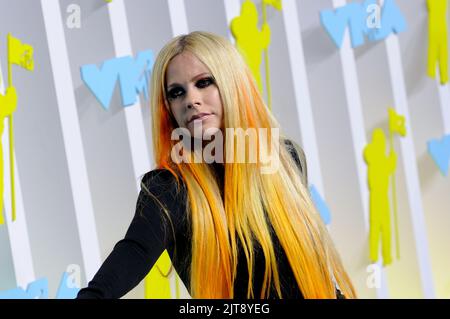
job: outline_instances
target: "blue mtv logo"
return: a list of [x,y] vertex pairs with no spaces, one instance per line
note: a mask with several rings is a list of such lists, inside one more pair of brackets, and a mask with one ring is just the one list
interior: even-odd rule
[[137,99],[137,95],[143,92],[146,100],[148,97],[148,84],[154,61],[152,51],[148,50],[139,53],[136,59],[130,56],[121,57],[105,61],[100,68],[93,64],[82,66],[80,70],[82,80],[95,96],[105,110],[108,110],[110,103],[117,81],[119,82],[123,106],[129,106],[135,104]]

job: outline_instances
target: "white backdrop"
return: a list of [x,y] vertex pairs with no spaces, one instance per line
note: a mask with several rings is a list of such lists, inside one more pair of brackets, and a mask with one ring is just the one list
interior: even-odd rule
[[[386,40],[351,48],[347,39],[341,50],[337,49],[320,23],[319,12],[346,3],[339,0],[283,0],[283,12],[268,9],[268,19],[272,32],[269,52],[273,111],[287,134],[305,148],[312,182],[316,185],[330,208],[332,219],[329,229],[360,297],[367,298],[450,298],[450,292],[450,195],[450,179],[441,174],[427,152],[426,142],[450,133],[443,114],[450,107],[447,103],[448,85],[440,87],[435,80],[426,76],[428,33],[428,16],[425,0],[395,0],[407,22],[407,30]],[[149,50],[156,54],[166,42],[175,35],[196,30],[210,31],[231,38],[227,28],[231,19],[239,14],[240,0],[114,0],[109,4],[101,0],[0,0],[0,65],[2,80],[0,87],[2,94],[7,75],[7,32],[34,47],[35,69],[32,73],[13,66],[13,82],[18,91],[19,103],[14,115],[17,221],[0,226],[0,291],[12,289],[42,277],[49,279],[49,297],[54,296],[63,273],[70,264],[80,264],[82,287],[125,233],[133,215],[137,197],[139,177],[153,167],[152,158],[149,105],[142,95],[135,105],[123,108],[120,92],[117,86],[108,111],[104,110],[81,79],[80,66],[91,64],[101,65],[104,61]],[[366,167],[361,167],[363,142],[370,141],[373,128],[388,128],[388,106],[406,111],[408,136],[403,140],[396,139],[395,147],[399,155],[396,175],[401,258],[382,270],[382,286],[378,289],[367,286],[369,258],[368,241]],[[73,3],[81,8],[81,28],[69,28],[66,24],[69,14],[65,11]],[[9,181],[5,175],[5,217],[10,220]],[[143,298],[143,288],[141,284],[126,297]],[[261,11],[261,0],[254,0],[257,7]],[[3,135],[3,150],[9,147]],[[4,153],[6,175],[8,158]]]

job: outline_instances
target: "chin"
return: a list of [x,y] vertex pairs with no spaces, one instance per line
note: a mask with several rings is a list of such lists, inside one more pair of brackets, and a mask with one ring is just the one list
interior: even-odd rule
[[220,128],[212,126],[213,127],[208,127],[204,128],[202,134],[204,139],[208,139],[210,140],[212,136],[216,134],[219,131],[221,131]]
[[[215,125],[214,123],[206,123],[208,124],[203,124],[201,128],[201,134],[203,139],[209,139],[219,131],[221,131],[220,127]],[[198,138],[195,133],[194,128],[193,126],[189,127],[189,131],[193,137]]]

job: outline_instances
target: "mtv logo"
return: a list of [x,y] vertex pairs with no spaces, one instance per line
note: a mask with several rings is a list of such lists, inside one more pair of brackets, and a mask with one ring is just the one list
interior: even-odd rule
[[148,97],[148,85],[149,79],[153,66],[153,52],[149,50],[138,53],[136,60],[129,56],[121,57],[105,61],[100,68],[93,64],[82,66],[80,70],[82,80],[95,96],[105,110],[108,110],[117,80],[119,82],[123,106],[129,106],[136,103],[136,95],[143,92],[146,100]]
[[350,3],[335,10],[325,10],[320,12],[320,20],[325,29],[337,47],[341,48],[345,31],[348,25],[349,27],[351,42],[353,48],[364,44],[366,35],[370,41],[378,41],[386,38],[392,33],[399,33],[406,30],[406,22],[400,10],[393,0],[385,0],[381,15],[381,20],[377,28],[371,27],[371,23],[369,23],[371,8],[378,8],[377,0],[366,0],[362,3]]

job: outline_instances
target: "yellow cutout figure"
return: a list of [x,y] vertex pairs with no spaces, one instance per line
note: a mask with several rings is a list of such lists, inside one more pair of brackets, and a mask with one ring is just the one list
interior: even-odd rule
[[263,0],[263,4],[267,5],[271,5],[272,6],[276,9],[280,11],[282,10],[282,0]]
[[368,166],[368,181],[370,193],[370,227],[369,231],[370,259],[374,262],[378,261],[380,235],[381,235],[383,264],[385,266],[392,262],[391,251],[391,224],[388,194],[389,182],[389,177],[395,173],[397,156],[392,150],[388,156],[385,155],[386,151],[386,138],[382,129],[377,128],[373,131],[372,140],[364,149],[364,158]]
[[262,51],[267,49],[270,43],[270,28],[267,23],[263,23],[261,31],[258,28],[258,13],[255,4],[249,0],[247,0],[242,4],[240,15],[231,21],[231,30],[232,34],[236,40],[238,50],[239,50],[247,64],[251,70],[257,82],[260,92],[263,92],[262,87],[260,67],[262,62]]
[[448,40],[447,35],[448,31],[447,24],[447,0],[427,0],[427,6],[429,13],[429,36],[428,61],[427,74],[434,79],[436,71],[436,64],[439,63],[440,77],[440,83],[444,84],[448,82]]
[[[170,257],[166,249],[161,255],[149,273],[145,278],[144,284],[145,288],[145,299],[171,299],[171,290],[169,278],[169,275],[172,269],[172,265]],[[175,297],[179,298],[178,293],[178,281],[177,284],[177,296]]]
[[406,136],[406,130],[405,121],[406,121],[405,117],[398,114],[396,112],[393,108],[389,108],[388,110],[389,116],[389,129],[392,137],[392,133],[396,133],[402,136]]
[[0,195],[1,193],[0,202],[0,225],[4,224],[3,211],[3,203],[4,181],[4,177],[3,152],[2,137],[4,129],[4,123],[5,117],[10,116],[15,110],[17,106],[17,95],[16,90],[13,86],[6,89],[5,95],[0,95]]
[[[29,71],[34,71],[34,63],[33,54],[34,50],[32,46],[28,44],[22,44],[22,42],[8,33],[7,37],[8,65],[8,81],[9,87],[6,91],[6,99],[9,99],[17,101],[17,95],[12,83],[12,65],[16,64]],[[15,105],[12,112],[8,113],[8,110],[2,110],[0,114],[8,114],[9,118],[9,133],[10,163],[11,189],[12,221],[15,221],[16,217],[15,208],[15,198],[14,175],[14,149],[13,126],[13,113],[16,107]],[[2,184],[0,195],[3,203],[3,159],[0,160]],[[3,131],[3,122],[2,120],[1,129],[1,134]],[[11,97],[7,96],[11,93]],[[0,118],[3,120],[4,116]]]
[[[24,68],[29,71],[34,71],[34,65],[33,52],[34,50],[32,46],[28,44],[24,44],[18,39],[14,37],[10,34],[8,34],[8,61],[9,65],[14,64],[18,65]],[[10,71],[8,76],[11,76]]]
[[[406,120],[405,117],[398,114],[396,112],[393,108],[389,108],[388,112],[389,114],[389,129],[390,147],[392,152],[394,152],[394,143],[393,138],[394,134],[398,134],[403,137],[406,136],[406,128],[405,124]],[[392,195],[393,205],[394,221],[394,225],[396,240],[396,245],[397,259],[401,258],[400,257],[399,237],[398,226],[397,209],[396,190],[396,184],[395,173],[392,176]]]

